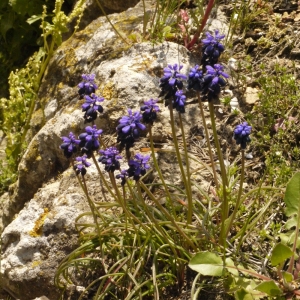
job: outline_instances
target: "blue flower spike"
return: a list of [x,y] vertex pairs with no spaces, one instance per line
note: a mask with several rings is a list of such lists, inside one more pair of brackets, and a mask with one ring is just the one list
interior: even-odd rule
[[195,67],[191,68],[189,73],[188,80],[188,84],[187,89],[193,89],[197,91],[201,91],[202,90],[203,80],[203,71],[201,70],[199,65],[195,65]]
[[128,176],[127,170],[123,170],[120,172],[121,173],[116,175],[116,179],[121,179],[121,185],[124,186],[126,182],[126,180]]
[[96,125],[91,126],[87,126],[85,129],[86,132],[79,135],[80,142],[79,146],[81,147],[82,152],[87,154],[89,158],[91,156],[93,151],[98,150],[100,146],[99,137],[102,134],[103,130],[99,129],[97,129]]
[[173,97],[178,89],[181,90],[183,87],[183,81],[187,79],[187,76],[184,75],[180,73],[180,70],[184,67],[181,65],[173,64],[175,65],[168,65],[168,67],[164,68],[164,76],[160,79],[160,83],[159,87],[161,88],[161,92],[159,96],[159,97],[164,96],[165,100]]
[[228,74],[224,72],[224,70],[223,66],[219,64],[215,64],[214,67],[208,65],[206,68],[207,71],[203,78],[202,93],[202,94],[207,96],[208,100],[208,101],[212,101],[216,96],[217,98],[221,90],[221,87],[224,87],[226,84],[226,80],[223,78],[229,78]]
[[125,146],[127,150],[133,146],[134,142],[138,139],[140,135],[140,131],[146,129],[146,126],[140,122],[142,118],[141,112],[137,111],[133,113],[131,109],[128,109],[128,115],[123,117],[119,120],[119,124],[116,129],[117,131],[117,142],[120,142],[121,147]]
[[87,171],[86,168],[90,166],[91,166],[91,162],[90,164],[87,160],[87,156],[85,153],[84,155],[80,157],[76,157],[76,162],[77,162],[74,166],[74,170],[75,170],[77,175],[80,174],[83,176],[85,175]]
[[212,35],[208,32],[204,33],[206,34],[206,38],[202,40],[202,56],[201,63],[203,66],[216,64],[221,54],[225,49],[223,44],[220,43],[221,40],[224,39],[225,35],[221,35],[218,30],[215,30],[215,34],[214,36]]
[[185,106],[186,96],[184,95],[182,90],[178,90],[175,94],[175,97],[173,103],[173,108],[174,108],[180,113],[185,113]]
[[144,156],[140,154],[136,154],[133,160],[129,160],[128,165],[129,165],[129,169],[127,171],[128,177],[133,177],[133,179],[137,181],[141,178],[140,177],[145,175],[147,170],[151,167],[150,166],[148,163],[149,159],[150,159],[150,155],[146,155]]
[[156,104],[158,100],[155,100],[151,99],[147,101],[144,101],[144,105],[139,109],[144,113],[142,113],[143,121],[145,124],[149,124],[153,125],[153,122],[156,120],[157,116],[157,112],[161,111],[160,110],[159,106]]
[[89,95],[90,96],[93,92],[94,94],[97,88],[98,90],[98,86],[97,86],[94,81],[95,77],[95,74],[83,74],[82,77],[83,81],[78,84],[78,89],[79,87],[78,94],[80,95],[80,99],[83,99],[85,95]]
[[100,150],[99,152],[101,155],[98,161],[105,165],[105,171],[109,172],[113,172],[120,169],[120,164],[119,159],[122,159],[122,157],[123,156],[119,155],[119,151],[114,147],[110,147],[104,150]]
[[60,145],[60,150],[61,148],[64,152],[64,156],[68,158],[70,158],[73,154],[77,152],[77,146],[79,145],[80,141],[81,140],[76,139],[74,134],[71,131],[69,134],[69,137],[64,137],[66,136],[61,137],[63,144]]
[[243,122],[242,124],[236,126],[236,127],[234,131],[234,139],[235,139],[237,144],[240,145],[242,149],[245,149],[248,143],[251,141],[250,136],[252,128],[253,127],[249,126],[247,122]]
[[84,96],[85,100],[85,102],[82,106],[82,111],[85,112],[84,117],[86,123],[92,122],[93,121],[97,118],[97,114],[98,112],[101,113],[103,112],[103,107],[99,104],[104,101],[104,98],[103,97],[99,97],[93,93],[92,92],[91,96],[87,95]]

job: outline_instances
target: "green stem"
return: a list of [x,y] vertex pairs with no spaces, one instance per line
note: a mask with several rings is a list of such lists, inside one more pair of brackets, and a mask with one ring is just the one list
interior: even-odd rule
[[128,41],[126,40],[116,28],[111,21],[109,17],[108,17],[99,0],[96,0],[97,3],[100,8],[100,9],[104,15],[108,22],[112,27],[115,32],[125,43],[129,45]]
[[188,203],[187,223],[187,224],[191,224],[192,220],[193,212],[192,190],[191,185],[191,178],[189,162],[189,158],[187,150],[187,146],[185,137],[184,130],[181,113],[179,113],[179,118],[182,135],[183,144],[184,148],[184,152],[186,164],[187,183]]
[[94,155],[94,154],[93,152],[92,157],[93,161],[101,178],[102,181],[107,189],[111,195],[115,200],[117,203],[119,199],[117,197],[113,192],[111,188],[109,186],[102,172]]
[[191,247],[192,249],[196,251],[197,248],[190,238],[184,233],[179,225],[178,227],[178,225],[174,219],[169,213],[160,203],[153,195],[151,192],[143,182],[140,182],[141,187],[144,189],[149,197],[157,206],[171,222],[178,231],[180,235],[184,238]]
[[217,133],[216,126],[214,110],[214,106],[212,102],[213,101],[209,101],[209,108],[212,127],[214,138],[214,142],[217,149],[217,151],[221,172],[222,182],[223,196],[221,210],[221,214],[222,218],[221,221],[221,226],[220,239],[221,243],[224,247],[225,250],[226,248],[225,224],[225,221],[228,217],[229,209],[229,205],[227,195],[227,191],[228,181],[222,152],[220,146]]
[[212,167],[214,179],[217,191],[219,188],[219,184],[214,162],[212,149],[210,143],[210,139],[208,130],[206,122],[204,113],[203,106],[200,96],[200,93],[201,92],[197,91],[197,96],[199,104],[202,120],[205,132],[206,139],[208,147],[210,159]]
[[234,220],[236,216],[238,210],[242,202],[241,201],[242,192],[243,188],[244,177],[245,161],[245,156],[244,149],[241,149],[242,156],[241,161],[241,168],[240,183],[238,195],[235,207],[234,208],[233,212],[229,218],[229,222],[225,230],[225,238],[227,238]]
[[[173,107],[172,102],[169,106],[171,123],[172,132],[173,140],[175,148],[176,154],[178,161],[182,177],[182,179],[184,183],[184,185],[187,191],[188,203],[192,203],[191,194],[189,191],[189,186],[185,174],[182,161],[181,156],[179,149],[178,142],[176,134],[174,118],[173,111]],[[191,216],[189,211],[188,209],[187,218],[187,225],[191,224]]]
[[160,179],[163,185],[171,206],[173,211],[173,215],[176,220],[177,218],[177,217],[174,206],[172,197],[166,184],[163,176],[158,164],[155,154],[153,141],[152,130],[152,126],[151,124],[149,129],[150,145],[152,154],[152,158],[154,165],[155,168],[158,173]]

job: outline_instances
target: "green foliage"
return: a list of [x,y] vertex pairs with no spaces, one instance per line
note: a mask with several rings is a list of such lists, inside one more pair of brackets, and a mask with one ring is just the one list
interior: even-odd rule
[[287,186],[285,195],[284,199],[286,206],[285,214],[289,217],[296,215],[300,218],[300,172],[297,172],[289,182]]
[[[31,15],[30,23],[37,19],[41,18],[42,22],[41,26],[43,46],[29,58],[28,62],[25,67],[10,73],[9,80],[9,98],[2,98],[0,104],[1,118],[0,122],[4,133],[7,138],[7,143],[6,154],[8,163],[1,175],[3,177],[0,181],[0,191],[7,189],[7,183],[16,176],[10,176],[10,180],[6,180],[5,174],[15,174],[17,170],[17,166],[21,155],[26,146],[25,141],[26,134],[29,128],[31,118],[37,99],[37,95],[41,80],[50,60],[53,55],[55,50],[62,42],[62,33],[69,31],[67,26],[75,17],[79,17],[75,29],[77,29],[84,7],[84,0],[78,1],[70,15],[68,17],[62,10],[63,0],[56,0],[55,7],[53,13],[52,22],[47,21],[48,18],[46,5],[44,6],[40,17]],[[12,3],[15,10],[21,11],[28,2],[19,0]],[[32,14],[38,12],[33,8],[29,10]],[[18,45],[21,49],[20,42]]]
[[189,264],[189,267],[193,270],[198,272],[206,276],[222,276],[223,272],[223,265],[222,258],[213,253],[209,252],[200,252],[202,253],[198,253],[190,260]]
[[283,244],[282,243],[278,243],[274,248],[270,259],[273,266],[276,266],[283,263],[285,260],[291,257],[293,253],[291,249]]

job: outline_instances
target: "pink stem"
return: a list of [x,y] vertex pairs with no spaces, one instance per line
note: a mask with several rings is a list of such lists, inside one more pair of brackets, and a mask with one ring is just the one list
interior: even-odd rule
[[201,33],[207,22],[208,18],[210,14],[214,4],[214,0],[209,0],[208,6],[207,7],[203,18],[201,24],[200,28],[199,28],[193,38],[190,42],[187,47],[187,49],[191,49],[198,39]]

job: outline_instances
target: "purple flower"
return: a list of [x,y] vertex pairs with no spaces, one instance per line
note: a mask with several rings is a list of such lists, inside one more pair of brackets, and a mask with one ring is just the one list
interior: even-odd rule
[[118,169],[120,169],[120,163],[118,160],[123,158],[121,157],[123,156],[119,155],[119,151],[114,147],[110,147],[104,150],[100,150],[99,152],[101,155],[98,161],[105,165],[105,170],[108,172],[113,172]]
[[85,95],[85,97],[84,97],[86,101],[82,106],[82,111],[86,112],[85,113],[84,116],[85,122],[90,122],[94,121],[97,117],[97,112],[102,113],[103,111],[103,107],[99,104],[104,101],[104,98],[103,97],[99,97],[93,93],[91,96]]
[[128,164],[129,166],[129,168],[127,170],[128,177],[134,177],[132,178],[137,181],[141,178],[140,177],[146,174],[146,172],[150,167],[148,163],[149,159],[150,159],[150,155],[146,155],[144,156],[140,154],[136,154],[134,157],[134,160],[129,160]]
[[168,65],[168,67],[164,68],[164,75],[160,80],[160,84],[161,92],[159,96],[159,97],[164,96],[165,99],[168,99],[174,96],[177,90],[183,88],[183,83],[182,81],[187,79],[186,75],[180,74],[180,70],[184,67],[182,65],[178,66],[177,64],[172,65]]
[[195,65],[195,67],[191,68],[189,73],[188,82],[188,89],[193,89],[197,91],[201,91],[202,90],[203,78],[203,73],[200,69],[199,65]]
[[128,176],[127,170],[123,170],[119,173],[121,174],[116,175],[117,180],[118,179],[121,179],[121,185],[124,186],[126,182],[126,179]]
[[218,30],[215,30],[215,36],[212,35],[208,32],[206,32],[206,39],[203,39],[202,42],[203,46],[202,47],[202,58],[201,63],[203,66],[210,65],[217,63],[220,55],[224,50],[224,46],[219,42],[226,36],[224,35],[220,35]]
[[242,124],[236,126],[236,127],[234,131],[234,139],[235,139],[237,144],[239,145],[240,144],[242,149],[245,149],[248,142],[252,141],[251,140],[249,136],[253,127],[249,126],[247,122],[243,122]]
[[227,84],[224,78],[228,78],[229,76],[228,74],[223,71],[223,66],[219,64],[215,64],[214,67],[209,66],[205,66],[207,71],[203,78],[202,94],[207,95],[208,101],[210,101],[215,97],[217,97],[221,90],[221,87],[223,87]]
[[158,100],[155,100],[151,99],[147,101],[144,101],[144,105],[139,109],[142,111],[143,111],[142,118],[143,116],[143,122],[147,124],[151,124],[152,125],[155,120],[157,116],[157,112],[161,110],[160,109],[158,105],[156,104]]
[[95,149],[96,151],[100,146],[99,139],[98,139],[101,134],[102,134],[103,130],[99,129],[99,131],[96,126],[96,125],[91,126],[88,126],[85,128],[86,132],[79,135],[80,142],[79,146],[82,147],[82,152],[88,154],[89,157]]
[[81,141],[76,139],[74,134],[71,132],[69,133],[69,137],[64,137],[66,136],[61,137],[63,144],[60,145],[60,149],[64,150],[64,155],[68,158],[70,158],[74,152],[75,153],[77,151],[77,147],[75,146],[79,145],[80,142]]
[[139,121],[143,118],[139,111],[132,113],[132,109],[128,109],[128,116],[124,116],[120,119],[119,124],[116,129],[118,134],[117,141],[121,143],[121,147],[125,146],[127,150],[131,147],[132,147],[136,139],[138,139],[140,134],[140,130],[145,130],[146,126]]
[[96,74],[83,74],[82,77],[83,81],[78,84],[78,88],[79,88],[78,92],[80,96],[80,100],[81,99],[85,96],[83,95],[90,95],[93,93],[95,93],[95,90],[99,87],[94,83],[95,75]]
[[178,112],[183,113],[185,112],[185,107],[186,96],[184,95],[182,90],[178,90],[175,95],[175,97],[173,103],[173,108],[175,108]]
[[86,159],[87,159],[87,155],[84,154],[84,155],[80,157],[76,157],[76,162],[77,162],[74,166],[74,170],[75,170],[77,175],[80,174],[83,176],[87,173],[86,168],[87,167],[91,166],[91,162],[90,164]]

